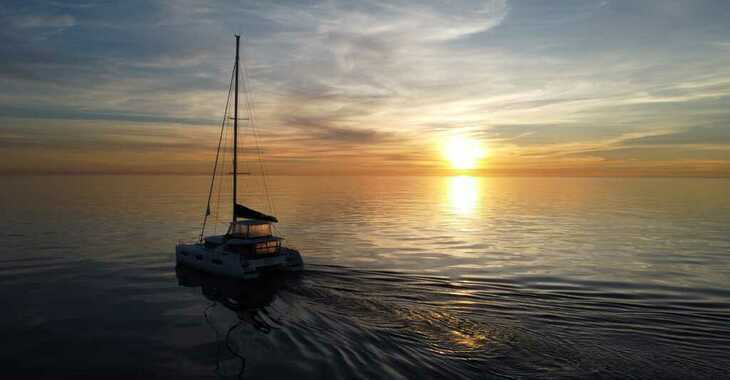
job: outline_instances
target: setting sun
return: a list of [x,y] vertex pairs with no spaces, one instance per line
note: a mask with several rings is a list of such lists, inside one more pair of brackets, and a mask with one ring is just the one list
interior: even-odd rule
[[477,140],[460,136],[458,137],[453,137],[446,142],[443,148],[444,155],[454,169],[458,169],[463,170],[476,168],[480,160],[486,156],[486,150]]

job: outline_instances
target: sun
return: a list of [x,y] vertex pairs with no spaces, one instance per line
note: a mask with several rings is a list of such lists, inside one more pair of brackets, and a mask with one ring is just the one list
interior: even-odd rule
[[461,136],[457,136],[451,138],[444,143],[443,150],[444,157],[450,162],[452,168],[462,170],[475,169],[478,165],[480,160],[486,156],[486,150],[477,140]]

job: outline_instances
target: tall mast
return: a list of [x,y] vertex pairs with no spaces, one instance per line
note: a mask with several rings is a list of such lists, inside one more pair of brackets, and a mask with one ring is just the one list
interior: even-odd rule
[[239,42],[240,36],[235,34],[236,43],[235,66],[235,82],[234,105],[234,131],[233,154],[233,215],[232,219],[234,224],[236,222],[236,218],[237,190],[237,138],[238,130],[237,126],[238,122],[238,90],[239,68]]

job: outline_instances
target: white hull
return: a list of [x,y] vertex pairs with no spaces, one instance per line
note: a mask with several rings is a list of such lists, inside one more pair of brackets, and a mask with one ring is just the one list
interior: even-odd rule
[[295,250],[282,247],[279,254],[247,259],[238,254],[224,251],[221,247],[213,248],[208,248],[201,244],[178,244],[176,248],[176,259],[177,263],[210,273],[244,279],[250,279],[258,277],[262,272],[270,270],[295,271],[302,271],[303,264],[300,254]]

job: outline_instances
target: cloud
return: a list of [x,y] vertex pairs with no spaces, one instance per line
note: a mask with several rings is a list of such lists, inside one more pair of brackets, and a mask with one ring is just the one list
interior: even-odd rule
[[679,131],[674,131],[670,133],[647,136],[626,140],[623,144],[630,145],[685,145],[689,144],[694,145],[727,145],[727,149],[730,150],[730,126],[724,125],[722,126],[703,126],[695,127]]
[[[417,167],[438,165],[438,141],[456,132],[481,139],[490,145],[490,166],[565,166],[571,157],[577,165],[600,162],[611,155],[631,159],[652,147],[699,152],[722,149],[730,115],[730,58],[727,54],[730,6],[721,2],[661,3],[646,1],[569,1],[557,3],[490,1],[383,2],[379,1],[252,2],[140,1],[93,3],[67,1],[52,3],[30,0],[0,4],[0,56],[0,133],[10,128],[16,142],[24,133],[37,139],[83,151],[83,144],[137,149],[146,154],[180,144],[179,152],[196,150],[186,144],[198,134],[171,135],[167,141],[140,142],[137,133],[155,133],[168,127],[207,131],[220,123],[232,63],[233,33],[242,33],[242,56],[248,80],[242,91],[254,100],[256,121],[264,143],[282,147],[268,152],[276,162],[306,162],[373,165],[401,161]],[[61,142],[52,134],[36,134],[1,122],[9,118],[29,120],[53,127],[56,122],[88,125],[80,133],[92,135],[93,141],[76,145]],[[91,125],[119,126],[119,133],[98,137]]]
[[72,27],[76,25],[76,21],[74,17],[70,15],[30,15],[16,18],[15,21],[15,25],[20,28],[26,29],[43,28],[55,28],[62,29]]
[[381,132],[369,129],[358,129],[326,125],[331,121],[325,118],[320,120],[303,118],[291,118],[283,123],[299,130],[300,134],[306,134],[317,140],[323,140],[330,143],[335,142],[351,144],[371,144],[384,142],[393,138],[392,133]]
[[588,153],[576,154],[579,156],[590,156],[612,161],[643,161],[666,162],[672,162],[693,160],[700,161],[730,161],[730,149],[715,149],[695,148],[691,149],[672,147],[622,147],[600,150],[595,150]]
[[146,123],[164,123],[179,124],[202,125],[212,125],[219,121],[212,119],[177,117],[173,115],[168,116],[156,114],[125,113],[116,111],[110,111],[100,110],[86,111],[75,109],[71,109],[44,107],[37,108],[28,106],[10,107],[0,105],[0,112],[4,117],[42,119],[59,120],[105,120],[131,122]]

